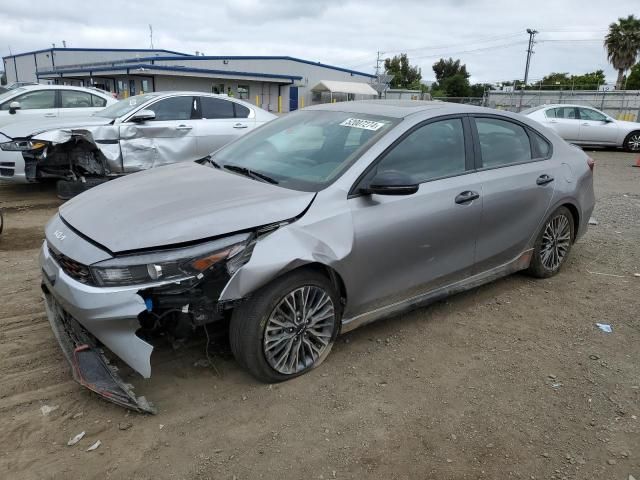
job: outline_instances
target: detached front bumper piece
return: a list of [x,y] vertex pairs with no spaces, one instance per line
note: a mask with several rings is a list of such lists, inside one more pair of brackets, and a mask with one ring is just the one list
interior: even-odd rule
[[156,414],[156,409],[147,401],[144,396],[136,397],[132,386],[123,382],[116,372],[116,368],[112,366],[97,344],[95,337],[88,332],[70,315],[61,307],[49,291],[47,286],[43,283],[43,290],[47,315],[54,333],[72,369],[73,378],[80,384],[96,393],[107,400],[127,408],[140,412]]

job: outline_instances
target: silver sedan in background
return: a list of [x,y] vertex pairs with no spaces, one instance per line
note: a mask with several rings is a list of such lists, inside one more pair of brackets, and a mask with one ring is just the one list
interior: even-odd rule
[[640,123],[634,122],[617,120],[606,114],[594,108],[582,105],[560,104],[537,106],[520,112],[525,115],[552,129],[565,140],[576,145],[625,148],[625,150],[633,152],[640,152]]
[[120,101],[92,115],[14,123],[0,127],[0,180],[21,183],[50,179],[60,179],[59,192],[73,193],[76,188],[81,189],[126,174],[166,164],[200,159],[234,139],[277,117],[247,102],[222,95],[207,94],[200,92],[158,92],[135,96]]
[[240,364],[261,381],[276,382],[299,376],[318,366],[327,357],[338,334],[525,269],[536,278],[555,275],[566,261],[573,243],[585,233],[594,204],[593,161],[583,152],[535,122],[517,114],[441,102],[363,101],[314,106],[282,117],[215,152],[205,164],[190,162],[142,172],[104,184],[67,202],[46,227],[46,240],[41,251],[42,283],[49,320],[79,382],[115,402],[137,410],[152,411],[109,367],[99,346],[104,345],[145,378],[150,376],[153,344],[163,338],[179,338],[217,326],[228,329],[231,348]]

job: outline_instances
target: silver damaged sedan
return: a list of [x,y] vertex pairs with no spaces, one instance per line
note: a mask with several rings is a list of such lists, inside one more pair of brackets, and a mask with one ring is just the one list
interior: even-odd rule
[[481,108],[437,102],[364,101],[314,106],[275,120],[218,150],[204,164],[186,162],[145,171],[101,185],[65,204],[47,226],[40,261],[48,316],[77,381],[114,402],[139,411],[153,411],[153,406],[119,378],[106,359],[113,353],[145,378],[150,376],[153,345],[160,338],[181,338],[208,333],[200,327],[228,329],[231,348],[239,363],[259,380],[276,383],[305,373],[324,362],[338,334],[524,269],[535,277],[548,277],[559,272],[576,240],[585,233],[594,204],[593,162],[585,153],[525,116]]

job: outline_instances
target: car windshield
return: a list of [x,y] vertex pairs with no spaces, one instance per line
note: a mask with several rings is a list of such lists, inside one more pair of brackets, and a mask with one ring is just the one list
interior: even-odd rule
[[139,95],[127,98],[120,101],[95,113],[94,116],[104,117],[114,119],[125,115],[137,108],[144,103],[156,97],[155,95]]
[[27,89],[21,87],[15,89],[9,90],[4,93],[0,94],[0,103],[8,99],[18,95],[23,92],[27,90]]
[[292,113],[271,122],[216,152],[211,158],[216,166],[248,175],[258,180],[268,181],[290,189],[305,191],[318,191],[324,188],[337,178],[368,148],[396,124],[398,120],[385,117],[354,113],[331,111],[312,110]]

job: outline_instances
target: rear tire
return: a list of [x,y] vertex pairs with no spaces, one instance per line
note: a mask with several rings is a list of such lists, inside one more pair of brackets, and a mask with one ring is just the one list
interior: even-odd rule
[[635,153],[640,152],[640,131],[634,131],[629,134],[625,139],[623,144],[624,150]]
[[332,283],[325,275],[310,269],[300,269],[277,279],[257,291],[233,311],[229,332],[231,349],[237,361],[259,380],[270,383],[284,381],[301,375],[320,365],[329,354],[339,330],[341,316],[340,297]]
[[574,219],[572,213],[565,207],[559,207],[545,221],[539,233],[535,243],[532,258],[527,272],[531,275],[538,278],[548,278],[558,273],[568,256],[575,237],[574,226]]

